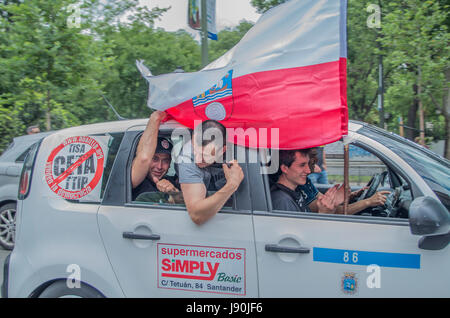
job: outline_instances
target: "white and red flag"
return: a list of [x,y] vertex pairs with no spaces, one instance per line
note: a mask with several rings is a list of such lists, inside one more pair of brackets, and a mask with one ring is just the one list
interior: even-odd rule
[[[226,128],[241,128],[245,131],[252,128],[258,131],[265,130],[269,136],[273,129],[278,129],[279,141],[273,142],[270,136],[263,142],[257,142],[256,147],[264,147],[284,149],[308,148],[334,142],[347,133],[348,123],[348,115],[346,89],[346,0],[291,0],[266,12],[241,40],[237,45],[220,58],[199,71],[192,73],[175,73],[153,76],[142,62],[137,62],[138,68],[149,83],[149,93],[148,106],[158,110],[164,110],[180,123],[193,129],[194,121],[212,119],[220,121]],[[246,146],[256,146],[246,138],[230,140]]]

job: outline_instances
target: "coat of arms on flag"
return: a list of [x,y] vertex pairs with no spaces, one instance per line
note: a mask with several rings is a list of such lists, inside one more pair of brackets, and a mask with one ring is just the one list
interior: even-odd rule
[[211,119],[221,121],[230,117],[233,109],[233,103],[232,78],[233,70],[230,70],[218,83],[208,90],[201,94],[196,96],[192,100],[194,110],[198,116],[204,119]]

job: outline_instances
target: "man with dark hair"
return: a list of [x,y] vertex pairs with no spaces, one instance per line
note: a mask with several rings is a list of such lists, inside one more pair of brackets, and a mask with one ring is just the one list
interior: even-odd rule
[[[302,150],[296,150],[280,151],[280,162],[279,177],[277,182],[272,188],[272,205],[274,210],[279,210],[305,212],[334,213],[342,213],[343,209],[341,205],[344,201],[344,187],[337,185],[331,188],[324,194],[319,193],[308,177],[315,163],[314,152],[311,148]],[[380,191],[369,198],[349,205],[348,214],[354,214],[367,208],[385,204],[386,199],[385,194],[390,193],[387,191]]]
[[[280,151],[279,159],[280,161],[279,177],[277,183],[275,183],[272,189],[272,201],[273,209],[280,210],[306,212],[322,212],[327,213],[334,212],[337,206],[343,202],[343,187],[338,189],[338,185],[329,189],[325,195],[321,195],[311,182],[307,177],[310,173],[315,163],[314,153],[312,149],[303,149],[299,150],[294,150]],[[313,160],[310,160],[310,156],[313,156]],[[301,191],[298,186],[302,186]]]
[[146,128],[140,140],[136,151],[136,155],[132,163],[131,176],[131,180],[133,189],[132,194],[132,200],[135,200],[139,194],[146,192],[179,192],[175,185],[175,178],[165,176],[170,166],[171,160],[172,143],[166,138],[158,137],[159,126],[161,122],[166,116],[166,112],[154,111],[150,117]]
[[[193,222],[199,225],[204,223],[215,215],[224,205],[238,188],[244,177],[243,172],[236,160],[221,165],[226,149],[226,129],[220,122],[208,120],[196,126],[192,135],[192,141],[185,144],[177,164],[180,184],[187,210]],[[209,190],[215,193],[210,196],[207,196]]]

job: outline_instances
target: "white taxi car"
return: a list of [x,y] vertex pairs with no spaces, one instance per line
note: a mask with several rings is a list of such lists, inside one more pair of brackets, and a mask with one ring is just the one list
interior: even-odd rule
[[[364,211],[359,215],[341,215],[276,211],[272,209],[270,193],[270,175],[264,173],[267,153],[235,146],[236,153],[243,152],[246,159],[239,161],[246,177],[230,202],[211,220],[200,226],[192,222],[183,204],[175,204],[159,193],[150,193],[142,200],[131,201],[130,168],[140,136],[148,120],[133,120],[76,127],[55,132],[34,147],[27,158],[22,172],[17,215],[16,245],[4,265],[3,297],[61,297],[68,296],[91,297],[450,297],[450,252],[448,246],[450,238],[450,162],[407,140],[367,124],[350,122],[348,135],[344,141],[371,153],[384,165],[383,171],[374,175],[362,197],[380,188],[391,190],[385,206]],[[170,121],[161,126],[160,135],[173,138],[175,158],[181,141],[171,134],[180,125]]]

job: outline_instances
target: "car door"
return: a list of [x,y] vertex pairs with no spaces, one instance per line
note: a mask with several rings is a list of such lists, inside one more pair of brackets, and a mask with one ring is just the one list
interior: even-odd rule
[[[105,199],[98,213],[99,227],[109,259],[120,283],[126,297],[253,297],[258,296],[253,226],[248,192],[250,183],[246,177],[233,198],[233,207],[224,208],[213,218],[201,226],[194,224],[189,217],[184,205],[131,201],[130,166],[140,132],[127,132],[117,158],[105,194]],[[243,164],[244,173],[247,177],[246,165]]]
[[[426,250],[418,247],[420,236],[412,235],[408,219],[367,216],[360,216],[274,211],[270,208],[265,211],[254,211],[255,238],[258,261],[259,287],[261,297],[422,297],[446,297],[450,296],[448,269],[450,265],[450,254],[447,247],[437,250]],[[398,172],[411,183],[415,182],[413,174],[407,175],[405,170],[401,171],[402,160],[386,148],[373,141],[366,143],[361,137],[358,142],[369,150],[376,146],[378,155],[385,155],[381,159]],[[267,197],[270,198],[268,177],[262,175]],[[411,184],[411,188],[416,192],[423,184]],[[425,193],[415,193],[415,196],[425,195]]]

